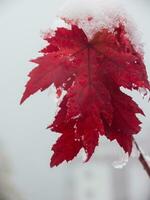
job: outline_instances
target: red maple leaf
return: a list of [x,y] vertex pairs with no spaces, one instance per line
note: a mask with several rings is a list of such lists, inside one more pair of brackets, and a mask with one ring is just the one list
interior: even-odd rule
[[144,114],[138,106],[130,97],[122,92],[120,88],[122,86],[125,88],[138,90],[139,88],[150,89],[145,66],[143,60],[143,56],[138,53],[127,36],[124,25],[120,24],[120,26],[115,28],[111,33],[108,29],[102,29],[94,35],[93,39],[89,41],[83,30],[74,25],[71,26],[71,29],[61,28],[57,29],[54,36],[47,36],[48,46],[42,50],[43,56],[32,61],[38,65],[29,74],[30,79],[26,86],[26,89],[22,98],[21,103],[31,95],[40,90],[43,91],[53,84],[56,88],[59,96],[61,95],[61,90],[65,90],[66,94],[60,104],[60,109],[56,116],[54,121],[49,127],[52,131],[62,134],[52,148],[54,152],[51,161],[51,167],[56,166],[63,162],[72,160],[78,153],[83,148],[87,154],[86,162],[89,160],[98,144],[99,137],[104,135],[111,140],[116,140],[123,149],[130,154],[132,149],[133,134],[137,134],[140,130],[140,122],[135,113]]

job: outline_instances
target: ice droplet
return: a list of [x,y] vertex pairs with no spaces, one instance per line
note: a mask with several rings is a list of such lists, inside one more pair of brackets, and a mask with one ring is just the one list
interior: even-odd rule
[[128,161],[128,154],[123,154],[123,155],[119,160],[115,161],[112,163],[113,167],[117,169],[121,169],[127,165]]

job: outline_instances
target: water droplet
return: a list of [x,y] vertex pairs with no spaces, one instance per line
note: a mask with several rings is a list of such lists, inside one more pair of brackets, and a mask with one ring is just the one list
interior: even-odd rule
[[117,169],[121,169],[127,165],[128,161],[128,154],[124,154],[119,160],[115,161],[112,163],[113,167]]

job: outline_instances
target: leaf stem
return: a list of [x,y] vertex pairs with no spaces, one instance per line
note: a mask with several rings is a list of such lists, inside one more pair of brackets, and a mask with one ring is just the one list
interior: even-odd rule
[[133,140],[133,141],[135,145],[137,150],[139,153],[139,157],[138,158],[141,164],[149,177],[150,179],[150,165],[146,159],[145,156],[143,152],[136,141],[134,137]]

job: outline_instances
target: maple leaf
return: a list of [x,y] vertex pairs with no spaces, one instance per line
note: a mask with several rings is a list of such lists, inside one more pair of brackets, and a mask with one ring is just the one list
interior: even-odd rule
[[122,92],[120,88],[121,86],[125,88],[138,90],[139,88],[150,89],[142,54],[136,51],[129,38],[127,37],[124,25],[121,24],[112,31],[106,28],[100,29],[93,37],[90,42],[83,30],[76,25],[72,25],[71,29],[61,28],[57,29],[54,36],[47,35],[46,39],[49,45],[42,50],[43,56],[32,61],[37,64],[36,68],[32,70],[29,74],[30,79],[26,85],[26,89],[21,100],[21,104],[31,95],[40,90],[43,91],[53,84],[56,88],[59,97],[63,89],[67,92],[59,106],[60,108],[52,124],[48,127],[54,132],[62,134],[52,148],[54,152],[51,161],[51,167],[56,166],[63,162],[72,160],[79,152],[83,148],[87,155],[86,161],[89,160],[98,144],[100,136],[105,136],[111,140],[116,140],[121,147],[130,155],[132,150],[133,134],[137,134],[140,130],[140,122],[136,115],[137,113],[144,114],[132,98]]

